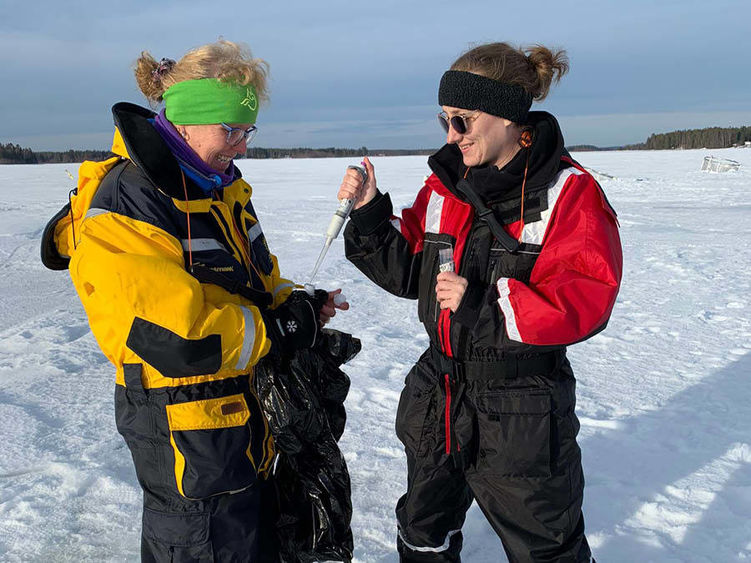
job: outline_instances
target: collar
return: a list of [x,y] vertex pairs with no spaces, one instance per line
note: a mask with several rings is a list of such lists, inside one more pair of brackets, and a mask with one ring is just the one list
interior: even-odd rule
[[[526,124],[534,129],[534,141],[531,148],[519,151],[512,160],[501,169],[491,165],[487,165],[471,168],[466,178],[486,202],[503,201],[520,197],[522,183],[527,155],[527,150],[531,151],[529,167],[525,191],[529,193],[547,187],[559,171],[561,164],[561,156],[567,155],[559,125],[554,116],[546,112],[536,111],[530,113]],[[457,191],[455,186],[464,175],[466,168],[463,163],[461,153],[456,144],[446,144],[428,159],[428,164],[447,189],[461,199],[465,199]]]
[[225,187],[235,180],[237,171],[232,161],[229,167],[229,174],[218,172],[207,165],[181,136],[171,122],[167,120],[164,109],[151,121],[177,160],[182,170],[192,178],[205,192],[209,193],[213,190]]
[[[187,197],[182,185],[184,176],[188,200],[206,199],[209,195],[198,184],[198,179],[182,171],[179,162],[152,123],[157,115],[152,111],[132,103],[121,102],[114,105],[112,109],[115,125],[117,129],[113,146],[113,152],[130,159],[148,178],[153,184],[170,197],[183,200]],[[241,177],[240,170],[235,168],[235,179]]]

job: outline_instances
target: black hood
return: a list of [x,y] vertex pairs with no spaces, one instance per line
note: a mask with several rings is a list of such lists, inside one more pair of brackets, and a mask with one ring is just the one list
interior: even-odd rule
[[[152,183],[169,196],[181,199],[185,198],[182,182],[183,175],[177,160],[150,120],[155,118],[155,113],[143,107],[127,102],[119,102],[112,107],[114,122],[122,137],[130,159],[149,179]],[[185,177],[188,199],[205,199],[209,196],[186,175]],[[236,168],[236,178],[241,177],[240,170]]]
[[[529,166],[525,191],[529,193],[546,187],[554,179],[561,167],[561,156],[567,155],[561,130],[555,117],[548,112],[536,111],[529,113],[527,125],[533,128],[533,143],[530,148],[520,150],[510,162],[500,169],[493,165],[486,165],[470,168],[467,178],[477,192],[487,202],[508,200],[520,197],[528,150],[529,154]],[[459,179],[463,178],[466,170],[460,150],[456,144],[446,144],[428,159],[428,163],[432,170],[449,190],[462,199],[455,187]]]

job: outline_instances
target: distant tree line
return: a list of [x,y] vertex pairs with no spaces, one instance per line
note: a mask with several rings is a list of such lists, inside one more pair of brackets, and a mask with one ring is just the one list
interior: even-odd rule
[[34,153],[37,155],[39,163],[77,163],[86,160],[100,161],[111,157],[113,153],[109,151],[97,150],[69,150],[62,152],[57,152],[47,151]]
[[16,163],[33,164],[38,162],[36,155],[28,148],[23,148],[18,145],[9,143],[10,144],[0,144],[0,164],[12,164]]
[[[360,157],[365,156],[380,156],[423,155],[432,154],[437,149],[420,149],[416,150],[402,149],[388,149],[370,150],[363,146],[356,149],[336,148],[332,147],[324,148],[275,148],[249,147],[246,153],[246,158],[259,159],[288,158]],[[108,151],[96,150],[71,150],[59,152],[49,151],[35,152],[28,148],[24,148],[10,143],[6,145],[0,144],[0,164],[30,164],[53,163],[75,163],[87,160],[103,160],[110,157],[112,153]]]
[[108,151],[96,150],[70,150],[62,152],[47,151],[35,152],[28,148],[23,148],[16,144],[9,143],[7,144],[0,144],[0,164],[30,164],[53,163],[72,163],[81,162],[85,160],[103,160],[109,157],[112,153]]
[[641,148],[652,150],[669,149],[684,149],[705,148],[709,149],[730,147],[744,144],[747,141],[751,141],[751,125],[735,128],[725,128],[715,127],[700,129],[681,130],[667,133],[653,134],[646,141]]
[[368,156],[368,150],[365,146],[355,149],[336,148],[332,147],[326,148],[276,148],[248,147],[246,154],[246,158],[259,159],[296,158],[346,157]]
[[[740,145],[751,141],[751,125],[735,128],[724,128],[716,127],[675,131],[650,135],[646,142],[631,145],[608,147],[599,147],[592,145],[577,145],[566,147],[570,151],[635,150],[688,149],[697,148],[725,148]],[[370,150],[363,146],[355,149],[337,148],[275,148],[249,147],[246,153],[247,159],[347,157],[418,155],[430,155],[437,149],[380,149]],[[109,151],[97,150],[71,150],[59,152],[49,151],[34,152],[29,148],[24,148],[16,144],[0,144],[0,164],[76,163],[86,160],[103,160],[112,155]]]
[[618,146],[604,147],[595,146],[595,145],[582,144],[580,145],[573,145],[565,147],[567,151],[572,152],[583,152],[602,151],[606,151],[621,150],[625,147]]
[[323,148],[273,148],[251,147],[247,150],[246,157],[253,159],[286,158],[319,158],[342,157],[383,156],[422,155],[432,154],[437,149],[382,149],[370,150],[364,146],[356,149],[334,148],[335,147]]

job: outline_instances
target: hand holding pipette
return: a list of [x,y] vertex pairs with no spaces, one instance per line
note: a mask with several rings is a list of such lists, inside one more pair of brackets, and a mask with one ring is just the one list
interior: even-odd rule
[[337,196],[339,200],[347,199],[355,201],[353,209],[358,209],[371,201],[375,196],[377,192],[377,185],[374,167],[368,157],[364,157],[361,163],[368,177],[364,181],[358,171],[348,168],[343,179]]
[[[351,211],[362,206],[375,195],[375,179],[370,176],[368,169],[373,172],[373,168],[366,156],[362,163],[365,167],[357,166],[349,166],[345,174],[339,193],[339,205],[332,218],[325,234],[325,242],[311,274],[309,281],[305,286],[309,292],[313,287],[313,280],[331,244],[338,236]],[[368,199],[364,202],[364,195],[372,193]]]
[[[373,166],[366,156],[362,163],[363,167],[357,166],[349,166],[340,188],[339,205],[327,228],[324,245],[312,272],[308,283],[304,284],[305,290],[312,295],[315,291],[313,280],[333,240],[337,238],[352,209],[358,208],[364,205],[374,197],[376,190]],[[349,304],[339,288],[329,293],[329,299],[322,309],[320,315],[322,324],[326,323],[330,318],[336,314],[336,309],[345,310],[349,309]]]

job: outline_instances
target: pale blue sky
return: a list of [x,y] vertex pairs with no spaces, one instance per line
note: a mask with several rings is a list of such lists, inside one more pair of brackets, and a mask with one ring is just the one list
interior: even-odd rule
[[256,146],[309,147],[427,148],[440,146],[445,140],[436,122],[438,81],[451,62],[471,44],[498,41],[566,48],[571,61],[571,71],[538,108],[550,111],[561,120],[567,144],[589,143],[604,146],[644,141],[649,133],[684,128],[751,124],[751,63],[748,26],[751,19],[751,3],[747,0],[590,1],[548,2],[380,0],[376,2],[344,1],[312,2],[138,1],[123,3],[2,0],[0,12],[0,143],[13,142],[36,149],[108,148],[111,137],[111,105],[121,99],[146,105],[136,86],[130,67],[143,49],[157,57],[179,58],[188,48],[223,38],[248,43],[255,55],[269,61],[271,69],[271,104],[261,110]]

